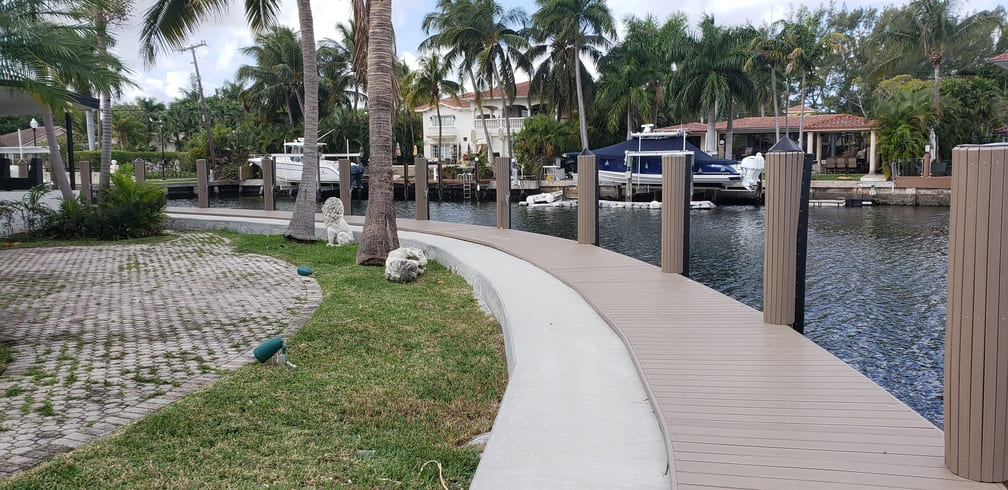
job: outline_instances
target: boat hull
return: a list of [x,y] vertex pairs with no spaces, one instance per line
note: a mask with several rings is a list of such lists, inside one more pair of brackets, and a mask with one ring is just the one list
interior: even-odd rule
[[[694,172],[693,177],[693,181],[694,185],[733,187],[741,186],[741,177],[738,173],[724,172]],[[626,184],[627,180],[626,172],[622,171],[611,171],[599,170],[599,183],[608,185],[621,184]],[[633,173],[631,177],[634,186],[644,185],[661,186],[662,177],[660,173],[645,173]]]
[[[275,180],[278,185],[290,185],[300,183],[302,175],[302,166],[301,162],[294,162],[284,155],[273,155],[275,171]],[[321,160],[319,164],[319,182],[323,184],[335,184],[339,183],[340,179],[338,162],[330,160]],[[261,157],[248,160],[252,164],[261,167]]]

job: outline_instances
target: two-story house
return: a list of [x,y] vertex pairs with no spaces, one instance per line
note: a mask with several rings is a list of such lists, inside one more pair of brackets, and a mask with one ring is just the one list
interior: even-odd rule
[[[430,160],[440,160],[445,164],[453,164],[461,161],[464,155],[484,151],[487,146],[487,132],[484,128],[489,132],[490,144],[494,154],[508,156],[505,141],[505,127],[503,107],[500,88],[481,93],[483,108],[482,116],[475,100],[475,93],[471,92],[461,95],[457,99],[450,97],[442,99],[439,103],[441,116],[441,140],[437,140],[439,132],[435,105],[427,105],[414,109],[423,116],[423,154]],[[530,82],[516,84],[516,99],[506,108],[512,137],[522,130],[525,118],[532,114],[538,113],[540,109],[540,98],[529,93]]]

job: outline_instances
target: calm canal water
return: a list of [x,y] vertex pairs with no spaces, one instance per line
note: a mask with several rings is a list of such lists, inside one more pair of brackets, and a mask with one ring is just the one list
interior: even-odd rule
[[[948,208],[885,207],[815,208],[810,211],[806,305],[806,336],[875,381],[938,426],[942,427],[942,381],[946,295]],[[722,206],[712,210],[691,211],[691,277],[756,309],[762,309],[763,207]],[[660,259],[660,214],[658,210],[601,208],[600,213],[601,246],[657,265]],[[531,208],[515,206],[512,212],[512,228],[572,239],[576,238],[576,208]],[[431,202],[431,219],[495,226],[494,203]],[[211,207],[262,208],[262,199],[257,197],[233,197],[211,200]],[[412,203],[396,201],[398,217],[414,217]],[[354,201],[353,214],[364,214],[366,202]],[[193,199],[171,200],[171,206],[193,206]],[[292,209],[293,200],[278,200],[277,209]]]

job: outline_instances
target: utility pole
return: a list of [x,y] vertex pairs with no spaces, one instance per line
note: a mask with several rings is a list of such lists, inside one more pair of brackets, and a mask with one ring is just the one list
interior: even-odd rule
[[195,44],[180,50],[182,51],[189,50],[192,54],[196,77],[199,97],[202,112],[202,116],[207,135],[211,166],[216,162],[214,147],[212,139],[212,134],[210,120],[206,103],[204,98],[199,69],[195,53],[195,49],[199,47],[205,47],[206,43],[202,40],[199,44]]

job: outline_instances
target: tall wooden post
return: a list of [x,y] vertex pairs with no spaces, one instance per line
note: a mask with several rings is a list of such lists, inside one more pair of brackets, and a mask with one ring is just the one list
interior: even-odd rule
[[144,182],[145,178],[146,170],[145,163],[141,158],[137,158],[133,161],[135,181],[138,182]]
[[340,198],[344,206],[344,214],[348,216],[352,215],[351,188],[352,185],[351,180],[351,161],[348,159],[339,159],[338,162]]
[[599,241],[598,220],[598,170],[595,155],[588,153],[582,153],[577,158],[578,175],[577,179],[578,199],[578,243],[585,244],[598,245]]
[[429,187],[428,164],[426,159],[422,157],[415,157],[414,161],[415,177],[415,219],[420,220],[430,220],[429,203],[429,195],[428,191]]
[[275,182],[275,167],[273,159],[268,156],[264,156],[261,161],[261,167],[263,180],[262,189],[264,200],[264,207],[265,211],[275,211],[275,198],[274,194]]
[[811,162],[806,162],[805,153],[791,140],[783,139],[768,151],[766,158],[767,185],[764,229],[765,237],[763,284],[764,306],[764,322],[779,325],[789,325],[799,332],[803,332],[804,322],[804,302],[808,201],[811,172]]
[[1008,238],[1008,162],[1008,145],[995,145],[964,145],[953,149],[952,195],[949,226],[948,281],[944,382],[945,462],[950,471],[968,479],[989,482],[1008,481],[1008,341]]
[[661,221],[661,272],[681,274],[689,277],[689,233],[690,229],[689,218],[691,194],[690,189],[692,181],[692,154],[662,155],[662,198]]
[[82,161],[79,163],[80,173],[80,196],[84,203],[91,203],[92,199],[92,179],[90,161]]
[[208,176],[207,161],[204,159],[199,159],[196,161],[197,175],[197,198],[199,208],[208,208]]
[[506,157],[496,157],[494,160],[494,169],[496,184],[497,227],[503,229],[511,229],[510,190],[510,159]]

